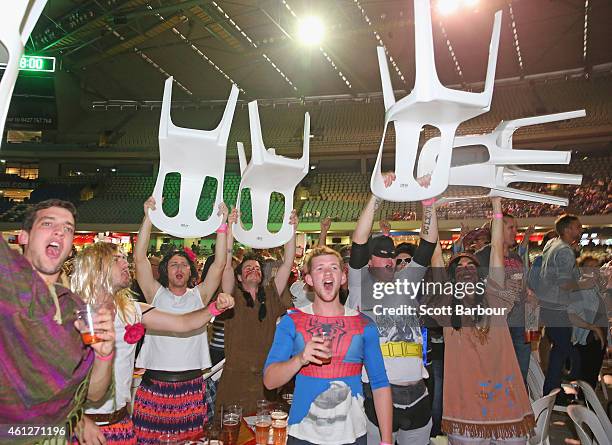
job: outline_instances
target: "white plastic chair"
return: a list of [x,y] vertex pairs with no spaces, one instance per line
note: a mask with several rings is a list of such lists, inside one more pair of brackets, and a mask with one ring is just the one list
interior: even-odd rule
[[214,381],[218,381],[220,378],[222,374],[224,366],[225,360],[225,358],[218,363],[212,367],[209,371],[204,373],[203,375],[203,379],[206,380],[210,378]]
[[532,403],[532,408],[536,422],[535,431],[535,435],[529,438],[529,445],[549,445],[549,431],[550,421],[554,405],[555,399],[560,390],[559,388],[552,390],[549,395],[540,398]]
[[[160,164],[153,195],[157,203],[156,210],[149,212],[152,223],[159,229],[174,236],[185,238],[204,237],[214,232],[221,224],[221,216],[217,215],[217,207],[223,200],[223,185],[226,157],[227,142],[236,105],[239,91],[237,87],[233,85],[221,122],[214,130],[209,131],[178,127],[173,124],[170,115],[173,77],[169,77],[165,83],[159,130]],[[162,197],[164,182],[166,175],[177,171],[181,175],[180,190],[180,198],[178,214],[173,217],[166,216],[162,208]],[[197,219],[196,212],[204,181],[207,176],[217,179],[217,189],[212,214],[206,221]]]
[[[415,44],[416,76],[414,88],[409,95],[396,102],[393,90],[384,48],[378,46],[378,54],[385,108],[385,128],[371,180],[371,189],[374,195],[386,200],[398,202],[423,200],[440,195],[448,186],[453,144],[456,129],[460,123],[487,112],[490,108],[493,91],[502,15],[501,11],[496,12],[489,52],[489,58],[484,90],[482,93],[473,93],[446,88],[439,81],[435,66],[430,5],[430,0],[414,0],[415,18]],[[440,152],[434,167],[430,172],[432,181],[428,187],[423,187],[418,184],[414,176],[414,167],[416,162],[421,128],[428,124],[437,127],[441,134],[441,143]],[[390,122],[394,122],[396,138],[395,161],[396,181],[389,187],[385,189],[381,166],[385,137]]]
[[[578,437],[582,445],[610,445],[612,442],[612,437],[607,435],[596,414],[585,407],[580,405],[569,405],[567,411],[575,425]],[[585,423],[588,428],[588,430],[584,428]],[[590,430],[591,434],[586,431]]]
[[537,352],[532,352],[529,364],[528,372],[527,377],[527,384],[530,400],[533,402],[542,398],[543,396],[543,388],[545,377],[541,368],[539,361],[539,357]]
[[[582,175],[567,174],[520,169],[515,165],[528,164],[569,164],[571,157],[570,151],[522,150],[512,149],[512,137],[514,132],[521,127],[586,116],[585,110],[546,115],[501,122],[491,133],[480,135],[456,136],[454,143],[454,150],[481,145],[487,148],[490,158],[486,162],[450,167],[449,185],[479,186],[491,189],[487,196],[496,196],[563,206],[567,206],[568,200],[564,198],[507,187],[514,182],[553,183],[579,185],[582,181]],[[419,160],[419,175],[424,174],[435,165],[436,159],[443,151],[440,137],[429,139],[424,145]],[[447,196],[445,202],[479,198],[484,196],[456,197]]]
[[[293,197],[296,185],[305,177],[309,170],[309,138],[310,120],[309,113],[305,113],[303,140],[303,153],[300,159],[292,159],[277,155],[274,148],[265,149],[262,137],[257,101],[253,101],[248,104],[252,151],[251,159],[247,166],[243,143],[238,142],[238,153],[242,178],[239,187],[236,207],[240,210],[242,189],[250,189],[252,212],[252,226],[248,231],[239,223],[235,224],[233,231],[234,236],[238,242],[256,249],[270,248],[283,245],[292,237],[294,229],[289,223],[290,214],[293,208]],[[282,227],[277,233],[271,233],[268,229],[268,216],[271,196],[274,191],[284,195],[285,206]]]
[[6,67],[0,82],[0,138],[2,136],[11,98],[18,74],[19,68],[19,62],[24,52],[24,47],[48,0],[12,0],[0,2],[0,63],[5,63]]
[[[543,389],[545,378],[545,376],[540,365],[538,353],[535,351],[531,353],[527,378],[527,384],[529,397],[532,403],[544,397],[543,396]],[[560,405],[554,405],[552,410],[559,412],[567,412],[567,407]]]
[[588,407],[594,412],[607,435],[612,443],[612,424],[606,412],[596,394],[594,390],[589,384],[581,380],[575,381],[581,389],[585,397]]

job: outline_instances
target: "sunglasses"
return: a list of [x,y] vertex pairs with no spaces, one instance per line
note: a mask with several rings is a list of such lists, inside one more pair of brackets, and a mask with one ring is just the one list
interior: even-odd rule
[[409,264],[412,260],[412,258],[406,258],[402,259],[396,259],[396,266],[400,266],[402,263]]

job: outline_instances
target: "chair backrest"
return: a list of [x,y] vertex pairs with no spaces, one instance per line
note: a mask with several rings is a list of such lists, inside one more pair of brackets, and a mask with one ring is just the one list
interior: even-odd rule
[[[207,236],[217,230],[221,223],[221,217],[217,213],[217,207],[223,200],[224,173],[225,169],[227,142],[239,92],[238,88],[233,84],[223,116],[218,126],[212,130],[201,130],[179,127],[173,124],[170,114],[173,78],[169,77],[165,83],[159,130],[159,143],[160,157],[159,170],[153,194],[158,204],[155,211],[150,211],[151,222],[158,228],[174,236],[185,238],[195,238]],[[181,175],[178,213],[174,216],[170,217],[164,213],[161,203],[165,179],[169,173],[177,173]],[[217,187],[211,215],[204,221],[197,219],[196,212],[206,177],[216,178]]]
[[[496,196],[563,206],[568,206],[568,199],[509,187],[509,184],[517,182],[546,183],[580,185],[582,181],[582,175],[578,175],[528,170],[517,168],[516,165],[547,164],[569,164],[571,157],[571,151],[531,150],[515,150],[512,146],[512,134],[519,128],[527,126],[586,116],[585,109],[570,112],[560,113],[503,121],[489,134],[456,136],[453,143],[453,150],[457,155],[463,150],[471,150],[473,146],[481,145],[487,148],[489,159],[485,162],[473,163],[451,167],[448,181],[448,185],[476,186],[490,188],[489,196]],[[424,145],[419,156],[418,171],[417,175],[421,176],[434,169],[444,149],[441,137],[436,137],[428,140]]]
[[589,408],[595,413],[599,420],[608,437],[610,438],[610,442],[612,443],[612,424],[606,412],[598,398],[593,388],[587,383],[583,381],[579,380],[576,383],[579,385],[584,395]]
[[543,388],[545,377],[542,370],[537,356],[537,352],[532,352],[528,370],[527,381],[529,392],[530,398],[534,401],[543,398]]
[[549,394],[537,400],[532,403],[532,408],[536,422],[535,432],[535,436],[529,440],[530,445],[543,445],[548,443],[548,434],[550,423],[550,421],[556,397],[560,390],[558,387]]
[[[241,198],[242,190],[249,189],[251,195],[252,227],[246,230],[239,221],[234,227],[234,236],[240,243],[256,249],[279,247],[289,241],[294,233],[294,227],[289,223],[293,205],[293,198],[296,186],[305,177],[309,170],[309,160],[310,118],[309,113],[305,113],[303,139],[303,155],[298,159],[293,159],[277,155],[275,149],[265,147],[262,137],[257,101],[252,101],[249,105],[249,116],[252,147],[250,160],[247,164],[243,143],[238,142],[238,151],[240,167],[242,176],[238,192],[236,207],[243,213]],[[268,229],[268,218],[270,207],[270,200],[273,192],[283,195],[285,203],[281,228],[277,233],[271,233]]]
[[[430,0],[414,0],[415,31],[415,85],[410,94],[396,102],[390,76],[384,46],[377,49],[385,109],[385,125],[370,185],[373,194],[387,201],[402,202],[428,199],[442,194],[447,188],[452,155],[452,148],[456,130],[460,123],[489,111],[492,97],[501,25],[501,11],[496,12],[491,40],[485,88],[482,94],[445,88],[439,81],[435,65]],[[441,137],[440,150],[432,168],[424,173],[430,175],[430,181],[427,187],[421,186],[415,178],[413,173],[417,160],[421,132],[425,125],[433,125],[440,131]],[[384,179],[381,169],[385,137],[392,121],[395,131],[395,169],[396,181],[388,187],[384,187]]]
[[[574,423],[578,434],[579,439],[582,445],[608,445],[612,442],[612,438],[607,436],[597,416],[594,412],[583,406],[577,405],[570,405],[567,409],[568,414]],[[586,424],[588,428],[584,428]]]
[[3,133],[6,118],[19,69],[19,63],[24,51],[24,46],[27,41],[34,26],[38,20],[48,0],[11,0],[0,2],[0,63],[7,63],[0,84],[0,138]]

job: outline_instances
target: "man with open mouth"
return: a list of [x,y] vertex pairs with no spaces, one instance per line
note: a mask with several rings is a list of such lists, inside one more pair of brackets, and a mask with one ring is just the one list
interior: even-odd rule
[[382,441],[377,443],[392,444],[392,399],[378,338],[377,328],[373,320],[355,309],[341,304],[339,300],[339,289],[346,281],[341,258],[337,252],[325,246],[318,246],[307,255],[305,281],[314,290],[314,302],[308,306],[288,311],[277,326],[272,346],[265,364],[263,382],[267,389],[275,389],[287,384],[295,375],[295,390],[287,423],[288,445],[329,444],[367,445],[367,421],[364,409],[364,389],[360,380],[364,366],[369,376]]
[[[24,248],[24,255],[12,250],[0,236],[0,362],[3,370],[0,374],[0,424],[17,427],[24,424],[51,427],[37,430],[39,434],[46,434],[40,440],[54,436],[68,436],[80,419],[85,400],[100,401],[105,395],[111,381],[115,334],[110,310],[102,310],[94,320],[94,327],[101,341],[89,346],[84,345],[79,332],[75,329],[76,312],[83,304],[80,298],[59,282],[63,263],[71,252],[75,228],[76,210],[71,202],[53,199],[35,204],[26,214],[18,240]],[[9,436],[11,443],[32,442],[35,438],[21,434]]]
[[[169,332],[152,330],[146,334],[143,346],[137,359],[136,366],[147,370],[135,395],[133,421],[138,443],[157,444],[161,434],[171,434],[178,437],[197,436],[203,434],[203,428],[212,415],[206,389],[207,382],[203,378],[203,370],[211,367],[206,328],[202,328],[175,336]],[[144,204],[144,216],[134,251],[134,258],[136,265],[136,278],[148,303],[164,311],[181,314],[201,309],[207,306],[220,284],[225,262],[227,208],[223,203],[219,207],[223,222],[217,232],[215,259],[204,281],[195,287],[190,287],[193,277],[197,277],[197,270],[190,256],[184,250],[174,250],[165,255],[159,266],[159,280],[153,277],[150,262],[146,256],[153,224],[149,217],[149,209],[155,209],[156,203],[152,196]],[[190,406],[188,415],[176,416],[176,406]]]

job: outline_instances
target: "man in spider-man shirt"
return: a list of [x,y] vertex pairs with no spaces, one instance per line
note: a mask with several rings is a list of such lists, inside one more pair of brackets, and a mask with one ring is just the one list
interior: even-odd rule
[[[277,388],[285,384],[297,374],[293,401],[288,420],[288,445],[318,444],[323,445],[366,444],[366,418],[363,406],[364,397],[361,379],[362,368],[365,364],[370,380],[383,444],[388,445],[392,440],[392,408],[391,395],[381,352],[376,325],[371,319],[357,311],[343,306],[339,300],[339,287],[347,281],[343,271],[341,256],[333,250],[326,247],[316,247],[306,260],[308,273],[305,277],[306,283],[313,288],[315,296],[313,304],[299,309],[290,310],[281,320],[277,327],[274,340],[265,365],[264,384],[269,389]],[[324,333],[331,334],[333,338],[330,348],[323,340]],[[331,363],[325,364],[319,359],[331,357]]]

